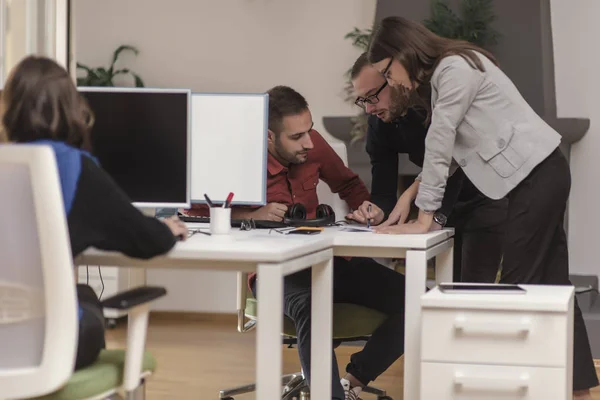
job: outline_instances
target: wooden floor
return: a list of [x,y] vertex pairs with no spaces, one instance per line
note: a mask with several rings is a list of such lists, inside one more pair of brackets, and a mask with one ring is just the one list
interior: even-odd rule
[[[237,333],[235,317],[196,316],[192,319],[179,316],[170,317],[152,315],[148,335],[147,348],[157,358],[158,370],[148,381],[146,399],[151,400],[193,400],[216,400],[221,389],[254,382],[255,342],[255,332],[243,334]],[[373,384],[378,387],[387,390],[388,395],[397,400],[402,400],[402,385],[403,363],[401,358]],[[121,348],[125,346],[126,323],[121,323],[118,327],[107,332],[108,348]],[[296,350],[283,348],[284,373],[298,372],[300,368]],[[341,371],[345,371],[345,366],[351,354],[356,351],[358,347],[342,346],[336,350]],[[253,394],[236,396],[236,400],[247,400],[256,399]],[[596,398],[600,400],[600,388],[594,391]],[[374,399],[373,395],[364,395],[365,400]]]

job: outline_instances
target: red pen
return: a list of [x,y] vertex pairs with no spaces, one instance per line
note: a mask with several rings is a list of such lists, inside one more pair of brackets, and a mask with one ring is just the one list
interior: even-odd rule
[[230,205],[234,195],[233,192],[230,192],[223,206],[225,208],[229,208]]

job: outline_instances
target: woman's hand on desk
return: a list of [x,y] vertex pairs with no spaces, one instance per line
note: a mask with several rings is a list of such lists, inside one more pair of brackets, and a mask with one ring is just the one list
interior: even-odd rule
[[169,228],[175,237],[177,237],[181,240],[186,240],[188,235],[188,229],[184,222],[182,222],[177,216],[172,216],[162,220]]
[[418,219],[407,222],[409,223],[387,226],[382,225],[382,226],[374,228],[374,232],[382,234],[421,234],[436,230],[437,230],[433,221],[433,214],[420,211]]
[[412,222],[382,227],[375,227],[374,229],[375,233],[382,234],[420,234],[428,232],[428,228],[421,224],[416,221],[414,223]]
[[403,224],[407,219],[410,212],[411,206],[413,202],[417,195],[419,186],[419,181],[415,180],[411,186],[406,190],[402,194],[398,200],[396,205],[390,214],[387,220],[379,226],[383,227],[389,226],[397,224]]
[[[429,228],[429,232],[438,231],[442,229],[442,226],[439,224],[435,222],[433,222],[430,229]],[[419,220],[415,219],[414,219],[409,221],[408,220],[407,224],[412,224],[417,222]]]
[[402,195],[399,199],[396,205],[386,221],[381,224],[381,228],[382,227],[392,226],[396,224],[404,224],[410,212],[412,200],[410,196],[406,196]]

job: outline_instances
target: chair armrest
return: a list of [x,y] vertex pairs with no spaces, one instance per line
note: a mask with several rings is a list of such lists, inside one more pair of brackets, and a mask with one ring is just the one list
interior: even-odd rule
[[111,297],[101,302],[104,308],[123,310],[128,310],[127,344],[124,369],[123,374],[123,389],[126,394],[126,399],[131,397],[140,383],[140,375],[142,371],[142,360],[146,342],[146,338],[150,308],[150,302],[151,302],[167,294],[165,287],[143,286],[131,289]]
[[167,291],[164,287],[142,286],[135,288],[117,294],[101,302],[102,307],[107,309],[128,310],[141,305],[146,304],[166,295]]

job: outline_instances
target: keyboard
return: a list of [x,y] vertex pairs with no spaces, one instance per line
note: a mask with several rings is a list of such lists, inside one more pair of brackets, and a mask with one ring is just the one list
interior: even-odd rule
[[[235,219],[231,219],[231,226],[237,228],[241,227],[243,221],[253,224],[253,228],[258,229],[274,229],[283,228],[289,226],[281,222],[272,221],[266,220],[252,220],[252,222],[249,220]],[[180,215],[179,218],[182,221],[188,223],[210,223],[210,217],[186,216]]]
[[210,217],[202,217],[190,216],[178,215],[178,217],[182,222],[191,223],[210,223]]

